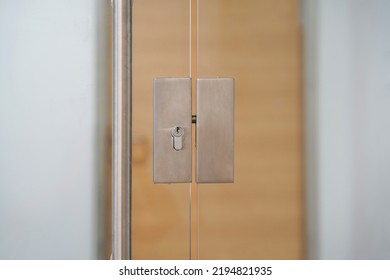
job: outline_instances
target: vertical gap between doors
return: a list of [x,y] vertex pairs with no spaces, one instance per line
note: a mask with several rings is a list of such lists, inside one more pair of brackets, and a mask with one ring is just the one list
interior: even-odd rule
[[[191,260],[195,260],[199,259],[199,190],[196,183],[195,164],[196,164],[195,157],[196,133],[196,129],[195,125],[192,125],[192,176],[193,180],[190,186],[190,257]],[[192,79],[192,115],[196,115],[196,86],[198,59],[198,0],[190,0],[190,76]]]

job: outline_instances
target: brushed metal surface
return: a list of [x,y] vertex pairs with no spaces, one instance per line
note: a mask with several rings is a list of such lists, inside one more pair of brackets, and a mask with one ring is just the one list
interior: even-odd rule
[[113,157],[112,161],[113,175],[112,234],[112,259],[117,260],[127,260],[132,258],[131,249],[131,182],[132,175],[131,171],[132,145],[132,121],[131,116],[132,106],[131,101],[132,97],[131,86],[132,75],[131,70],[131,45],[132,35],[131,30],[132,8],[129,0],[115,0],[112,2],[113,22],[113,127]]
[[197,183],[230,183],[234,182],[234,78],[212,78],[210,79],[197,79],[197,108],[196,141],[196,179]]
[[[191,182],[192,180],[191,140],[191,133],[192,118],[191,111],[191,78],[155,78],[154,83],[154,152],[153,171],[154,183],[178,183]],[[174,139],[171,133],[172,129],[178,126],[184,128],[184,134],[181,136],[182,146],[180,150],[175,150],[173,143]]]

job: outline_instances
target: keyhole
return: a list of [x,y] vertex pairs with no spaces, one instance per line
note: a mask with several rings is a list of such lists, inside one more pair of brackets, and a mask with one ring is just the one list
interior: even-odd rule
[[171,132],[172,136],[176,137],[180,137],[181,136],[184,134],[184,128],[179,126],[176,126],[172,128]]
[[171,134],[173,138],[173,147],[176,151],[180,151],[183,147],[183,137],[182,139],[184,132],[184,128],[179,126],[175,126],[171,131]]

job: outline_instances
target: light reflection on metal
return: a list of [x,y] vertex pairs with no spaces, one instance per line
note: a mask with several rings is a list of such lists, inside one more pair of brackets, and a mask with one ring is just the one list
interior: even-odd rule
[[131,29],[132,7],[129,0],[112,0],[113,16],[113,102],[113,183],[112,187],[113,191],[113,200],[112,241],[112,259],[117,260],[131,259],[131,156],[132,152],[131,123],[131,64]]

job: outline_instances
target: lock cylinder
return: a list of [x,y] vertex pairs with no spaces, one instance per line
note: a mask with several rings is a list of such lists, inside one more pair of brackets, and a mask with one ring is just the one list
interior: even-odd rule
[[178,151],[182,150],[183,146],[183,140],[184,132],[184,128],[180,126],[175,126],[175,127],[171,129],[172,141],[174,150]]

